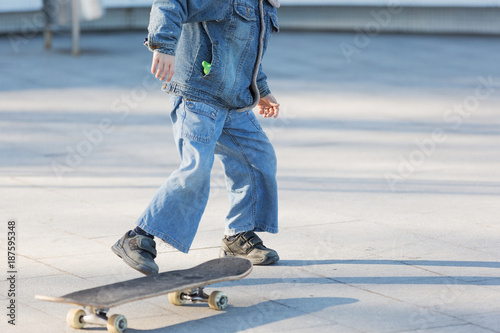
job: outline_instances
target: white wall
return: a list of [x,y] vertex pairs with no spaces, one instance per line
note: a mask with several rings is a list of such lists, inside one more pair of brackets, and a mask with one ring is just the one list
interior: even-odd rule
[[[2,0],[0,3],[0,12],[11,12],[34,11],[42,9],[42,0]],[[154,0],[101,0],[104,7],[108,8],[123,7],[121,8],[134,7],[144,7],[151,6]],[[60,0],[66,2],[72,0]],[[82,1],[86,0],[79,0]]]
[[0,12],[5,12],[28,11],[33,11],[40,10],[42,7],[42,0],[20,0],[14,1],[10,0],[7,0],[0,2]]
[[288,5],[331,5],[354,6],[411,6],[442,7],[500,7],[500,0],[279,0],[283,6]]
[[[400,5],[405,6],[426,6],[430,7],[437,6],[481,7],[500,7],[500,0],[281,0],[282,6],[291,5],[332,5],[355,6],[396,6]],[[36,11],[41,9],[42,5],[42,0],[3,0],[0,3],[0,12]],[[102,0],[103,6],[108,8],[119,7],[139,7],[150,6],[154,0]]]
[[101,0],[104,6],[108,8],[125,7],[150,7],[153,2],[153,0]]

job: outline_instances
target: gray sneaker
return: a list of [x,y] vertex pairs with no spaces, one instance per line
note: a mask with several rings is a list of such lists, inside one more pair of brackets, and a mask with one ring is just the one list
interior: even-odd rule
[[152,238],[140,235],[130,236],[130,230],[111,247],[112,251],[121,258],[131,267],[144,274],[147,275],[157,274],[159,270],[158,265],[153,261],[156,257],[157,253],[155,246],[155,242]]
[[269,249],[264,246],[262,241],[252,230],[239,234],[230,240],[226,237],[222,240],[222,244],[219,257],[232,256],[241,257],[250,260],[255,265],[267,265],[275,263],[280,259],[279,256],[275,250]]

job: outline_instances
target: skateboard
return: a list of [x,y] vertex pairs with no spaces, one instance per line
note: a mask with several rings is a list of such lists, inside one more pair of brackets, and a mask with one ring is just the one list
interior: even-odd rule
[[108,311],[112,308],[130,302],[168,294],[168,301],[174,305],[182,305],[188,301],[194,303],[205,302],[214,310],[224,310],[228,304],[228,297],[223,291],[214,291],[208,296],[204,291],[204,286],[220,282],[242,279],[252,271],[253,266],[249,260],[235,257],[226,257],[208,261],[190,269],[170,271],[144,277],[74,292],[58,297],[35,295],[36,299],[46,301],[73,304],[84,308],[73,309],[68,312],[66,319],[69,326],[80,330],[87,324],[106,326],[110,333],[123,333],[127,327],[127,320],[123,315],[117,314],[108,317]]

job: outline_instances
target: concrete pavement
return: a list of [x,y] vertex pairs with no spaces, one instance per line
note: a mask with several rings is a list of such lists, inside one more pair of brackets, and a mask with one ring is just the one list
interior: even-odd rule
[[[228,293],[231,307],[219,313],[202,306],[174,307],[163,297],[127,304],[112,310],[128,317],[130,332],[254,332],[500,332],[500,117],[498,110],[500,91],[499,38],[383,35],[363,40],[355,34],[280,33],[274,37],[264,64],[272,88],[282,105],[282,115],[276,120],[260,119],[278,152],[281,232],[277,235],[262,235],[266,244],[278,250],[282,259],[276,266],[258,267],[244,280],[214,286]],[[65,325],[65,315],[71,306],[35,301],[34,294],[61,295],[69,292],[140,276],[111,253],[110,246],[129,228],[179,161],[171,136],[168,99],[148,72],[151,54],[141,45],[144,34],[134,32],[83,35],[81,57],[70,57],[70,40],[66,35],[55,38],[53,51],[44,51],[41,37],[25,36],[25,40],[0,39],[0,170],[1,264],[0,301],[4,314],[0,323],[1,332],[77,332]],[[227,204],[222,169],[214,165],[211,196],[191,253],[183,255],[160,243],[158,261],[161,270],[187,268],[217,256]],[[9,296],[8,221],[15,221],[15,296]],[[15,301],[15,326],[8,324],[10,299]]]

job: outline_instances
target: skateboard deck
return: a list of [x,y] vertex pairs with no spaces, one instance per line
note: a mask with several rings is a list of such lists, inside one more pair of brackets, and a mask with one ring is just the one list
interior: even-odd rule
[[214,283],[242,279],[252,271],[252,263],[248,260],[235,257],[226,257],[208,261],[189,269],[171,271],[79,291],[71,293],[58,297],[35,295],[36,299],[46,301],[65,303],[82,306],[88,310],[90,314],[80,309],[71,310],[68,314],[67,321],[70,326],[76,328],[82,328],[87,323],[107,326],[109,332],[124,332],[126,328],[126,319],[121,315],[114,315],[108,318],[107,313],[110,308],[130,302],[168,294],[169,301],[175,305],[183,305],[186,301],[197,302],[207,302],[212,309],[223,310],[227,305],[227,296],[222,292],[216,291],[208,295],[204,293],[203,287]]

